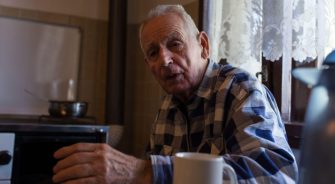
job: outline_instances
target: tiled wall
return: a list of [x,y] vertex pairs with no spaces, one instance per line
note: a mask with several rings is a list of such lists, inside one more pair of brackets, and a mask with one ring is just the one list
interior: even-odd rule
[[88,115],[96,117],[99,123],[104,123],[104,118],[106,75],[107,53],[107,49],[108,21],[93,19],[60,14],[31,10],[30,10],[0,6],[0,16],[10,17],[28,20],[37,21],[44,23],[55,24],[67,26],[78,27],[82,32],[81,49],[78,83],[78,100],[83,100],[89,102]]

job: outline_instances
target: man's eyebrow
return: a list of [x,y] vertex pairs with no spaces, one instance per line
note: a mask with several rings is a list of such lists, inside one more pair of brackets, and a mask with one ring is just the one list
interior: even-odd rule
[[175,31],[173,32],[167,36],[167,39],[175,38],[179,38],[181,39],[184,37],[178,32]]
[[[179,39],[183,39],[183,35],[176,31],[173,31],[164,38],[163,42],[169,41],[169,40],[177,38]],[[145,50],[148,50],[153,48],[156,47],[157,43],[155,42],[151,42],[144,45],[144,47]]]
[[156,44],[152,42],[150,43],[144,48],[148,51],[156,47],[157,44]]

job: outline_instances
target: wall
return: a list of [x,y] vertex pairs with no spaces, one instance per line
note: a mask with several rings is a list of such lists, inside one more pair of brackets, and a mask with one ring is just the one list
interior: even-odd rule
[[79,67],[79,60],[81,41],[81,33],[79,29],[73,27],[39,23],[35,21],[27,21],[14,18],[9,18],[0,16],[0,97],[0,110],[1,114],[16,114],[35,115],[48,114],[48,99],[59,100],[74,100],[76,96],[76,87]]
[[[125,132],[121,146],[124,151],[142,157],[149,140],[149,135],[154,118],[160,105],[161,99],[165,93],[159,86],[146,66],[143,55],[140,48],[138,36],[138,30],[141,22],[144,18],[149,10],[150,9],[158,4],[163,4],[167,3],[171,4],[177,2],[181,3],[194,19],[197,24],[198,20],[198,11],[199,3],[195,0],[172,1],[156,0],[129,0],[128,7],[127,47],[126,76],[126,84],[125,123]],[[132,146],[126,146],[128,145],[134,145]]]
[[[50,24],[76,27],[80,29],[82,35],[81,46],[78,83],[78,100],[88,101],[89,103],[88,116],[96,116],[98,123],[104,123],[105,94],[107,54],[108,22],[105,20],[107,15],[98,15],[94,13],[101,9],[98,7],[104,7],[104,12],[108,12],[108,4],[107,0],[91,1],[87,0],[87,4],[77,0],[73,0],[69,1],[65,0],[59,0],[55,1],[49,0],[32,0],[26,1],[0,0],[0,16],[12,17],[20,19],[36,21]],[[75,10],[70,14],[69,12],[71,6]],[[76,8],[74,8],[77,3],[80,5]],[[93,5],[95,1],[98,5]],[[89,9],[92,5],[93,9]]]
[[89,18],[96,19],[108,20],[108,0],[52,0],[0,0],[0,5],[8,7],[16,8],[20,8],[30,10],[34,10],[48,12],[52,13],[69,15]]

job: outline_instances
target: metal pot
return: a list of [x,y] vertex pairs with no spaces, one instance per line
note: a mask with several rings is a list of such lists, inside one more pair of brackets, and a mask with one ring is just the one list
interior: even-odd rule
[[83,117],[86,115],[88,107],[88,103],[87,102],[79,101],[64,101],[50,100],[49,103],[49,109],[48,109],[50,116],[59,117]]

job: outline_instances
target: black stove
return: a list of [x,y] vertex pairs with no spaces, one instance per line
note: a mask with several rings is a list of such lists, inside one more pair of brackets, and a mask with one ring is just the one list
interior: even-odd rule
[[108,137],[109,127],[104,125],[97,125],[97,121],[94,117],[72,118],[60,118],[41,115],[42,116],[0,116],[0,183],[17,184],[53,184],[51,180],[53,173],[52,168],[56,162],[52,155],[55,151],[61,147],[80,142],[103,143],[107,143]]

